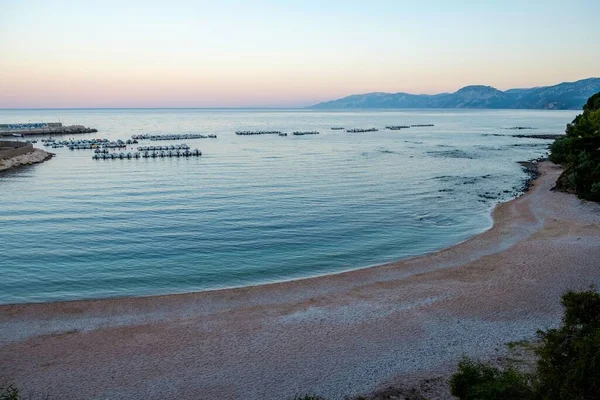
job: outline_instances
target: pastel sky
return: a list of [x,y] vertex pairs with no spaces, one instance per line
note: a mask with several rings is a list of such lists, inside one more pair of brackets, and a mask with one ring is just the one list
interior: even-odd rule
[[123,107],[284,107],[303,106],[351,94],[378,91],[420,93],[452,92],[467,84],[487,84],[502,89],[548,85],[600,75],[600,0],[459,1],[345,0],[168,1],[134,0],[73,1],[65,0],[0,0],[0,108]]

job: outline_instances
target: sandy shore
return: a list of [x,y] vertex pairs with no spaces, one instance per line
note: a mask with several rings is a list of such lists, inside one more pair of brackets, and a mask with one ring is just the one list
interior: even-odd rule
[[32,152],[22,155],[3,160],[0,160],[0,171],[15,167],[34,164],[43,162],[53,157],[53,154],[40,149],[35,148]]
[[541,163],[541,175],[526,195],[495,208],[493,229],[451,248],[418,258],[336,275],[256,287],[178,295],[44,304],[0,306],[0,383],[10,381],[21,387],[66,399],[286,399],[293,395],[309,392],[340,400],[345,395],[366,393],[389,384],[418,376],[448,373],[462,354],[491,359],[502,353],[506,342],[534,337],[536,329],[556,324],[561,314],[559,297],[566,289],[581,289],[600,282],[600,205],[580,201],[571,195],[549,191],[561,171],[551,163]]

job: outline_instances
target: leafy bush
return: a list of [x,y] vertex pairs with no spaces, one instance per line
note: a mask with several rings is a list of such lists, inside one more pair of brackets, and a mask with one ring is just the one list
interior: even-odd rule
[[543,398],[577,400],[600,399],[600,295],[595,289],[583,292],[567,292],[562,299],[562,303],[565,308],[565,313],[562,326],[558,328],[539,333],[542,340],[542,345],[537,351],[539,358],[537,369],[539,384],[539,391]]
[[501,370],[488,364],[473,361],[466,358],[460,361],[457,372],[450,378],[451,394],[462,400],[480,400],[505,399],[507,400],[518,399],[526,400],[535,398],[534,389],[529,375],[512,368]]
[[582,292],[568,292],[561,297],[565,311],[561,326],[556,329],[538,332],[542,345],[535,350],[538,360],[535,372],[529,375],[512,368],[501,370],[490,365],[465,359],[459,363],[458,370],[450,379],[452,394],[462,400],[501,400],[505,399],[542,400],[585,400],[600,399],[600,294],[594,289]]
[[19,389],[15,388],[12,384],[7,387],[0,387],[0,400],[20,400],[21,398]]

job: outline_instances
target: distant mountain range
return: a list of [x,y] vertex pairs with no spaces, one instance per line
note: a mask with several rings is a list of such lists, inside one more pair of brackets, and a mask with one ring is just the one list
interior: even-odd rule
[[317,109],[375,108],[467,108],[490,109],[581,109],[589,97],[600,91],[600,78],[589,78],[573,82],[566,82],[551,86],[526,89],[511,89],[502,91],[490,86],[477,85],[467,86],[453,93],[445,93],[433,95],[417,95],[405,93],[389,93],[379,92],[353,95],[336,100],[329,101],[317,104],[311,107]]

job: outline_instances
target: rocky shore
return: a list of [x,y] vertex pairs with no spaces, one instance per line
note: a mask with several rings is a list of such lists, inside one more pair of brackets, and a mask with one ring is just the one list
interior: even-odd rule
[[32,152],[22,155],[14,157],[8,159],[0,160],[0,171],[15,167],[26,165],[30,165],[44,162],[52,158],[54,154],[35,148]]

